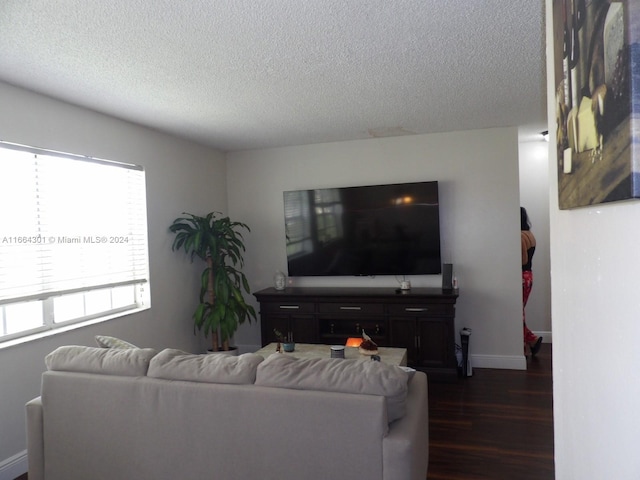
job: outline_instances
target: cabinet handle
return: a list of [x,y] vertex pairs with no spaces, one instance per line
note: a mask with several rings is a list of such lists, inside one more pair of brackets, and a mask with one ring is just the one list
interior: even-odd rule
[[282,309],[287,309],[296,310],[300,308],[299,305],[280,305],[279,308]]
[[362,308],[359,306],[340,306],[340,310],[347,310],[360,311]]
[[423,312],[428,311],[428,308],[424,307],[409,307],[405,308],[406,313],[407,312]]

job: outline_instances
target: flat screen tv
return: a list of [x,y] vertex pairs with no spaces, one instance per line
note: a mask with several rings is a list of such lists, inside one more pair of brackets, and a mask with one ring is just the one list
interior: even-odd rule
[[290,191],[284,192],[286,247],[289,276],[355,276],[440,274],[441,270],[438,181]]

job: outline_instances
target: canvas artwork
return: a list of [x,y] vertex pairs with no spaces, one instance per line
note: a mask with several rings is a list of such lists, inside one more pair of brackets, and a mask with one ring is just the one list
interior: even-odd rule
[[557,156],[559,207],[565,209],[640,197],[640,0],[611,1],[607,0],[553,0],[553,12]]

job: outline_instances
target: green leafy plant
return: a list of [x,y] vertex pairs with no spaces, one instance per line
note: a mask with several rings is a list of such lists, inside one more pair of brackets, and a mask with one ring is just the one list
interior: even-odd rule
[[284,342],[285,340],[284,336],[279,330],[275,329],[273,331],[275,336],[279,343],[280,342]]
[[172,233],[176,234],[172,246],[173,251],[183,250],[190,256],[193,263],[195,256],[206,262],[206,267],[201,275],[200,302],[193,315],[194,328],[204,332],[205,336],[212,335],[212,351],[229,350],[229,341],[241,323],[257,319],[255,309],[244,300],[243,292],[250,293],[249,285],[246,277],[240,269],[244,266],[243,254],[245,250],[244,241],[240,229],[250,230],[246,224],[239,222],[233,222],[227,217],[222,217],[220,212],[212,212],[203,217],[187,213],[174,220],[169,229]]

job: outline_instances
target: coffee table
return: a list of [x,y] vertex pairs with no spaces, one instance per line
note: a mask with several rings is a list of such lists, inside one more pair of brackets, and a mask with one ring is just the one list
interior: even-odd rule
[[[282,354],[302,359],[315,358],[330,358],[331,354],[330,349],[331,345],[321,344],[314,344],[296,343],[294,352],[283,352]],[[407,351],[405,348],[383,347],[378,347],[380,360],[385,363],[392,365],[407,366]],[[345,347],[345,359],[359,359],[365,361],[370,361],[370,356],[366,355],[360,354],[357,347]],[[266,357],[276,352],[277,343],[274,342],[267,345],[254,353]]]

